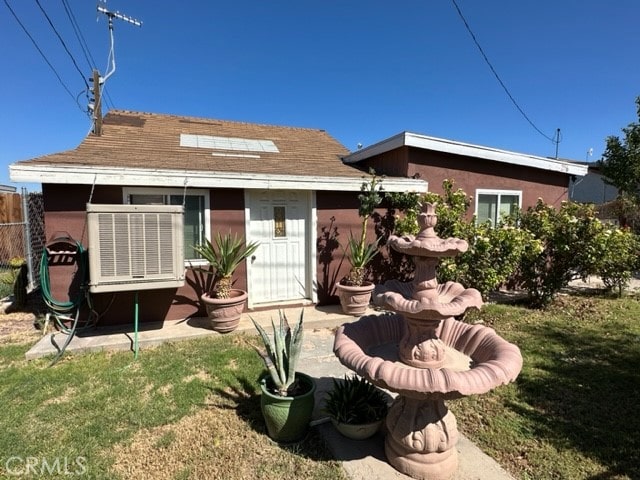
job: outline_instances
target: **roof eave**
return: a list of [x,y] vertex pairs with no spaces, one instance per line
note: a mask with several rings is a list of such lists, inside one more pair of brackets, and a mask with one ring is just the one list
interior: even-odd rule
[[[235,188],[330,191],[359,191],[366,177],[347,177],[311,176],[232,172],[213,172],[160,169],[125,168],[64,165],[36,164],[15,163],[9,166],[11,180],[15,182],[35,183],[139,186],[210,188]],[[428,185],[426,181],[417,179],[392,177],[386,177],[383,186],[385,191],[394,192],[427,192]]]
[[421,135],[408,132],[404,132],[388,139],[352,153],[343,158],[344,162],[348,164],[355,163],[380,154],[405,146],[488,160],[540,169],[548,171],[554,171],[570,175],[583,176],[588,173],[588,168],[584,165],[569,162],[492,148]]

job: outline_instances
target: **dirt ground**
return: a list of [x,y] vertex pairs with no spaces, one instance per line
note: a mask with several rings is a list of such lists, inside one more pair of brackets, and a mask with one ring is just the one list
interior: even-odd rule
[[34,343],[42,336],[41,325],[46,310],[41,298],[38,290],[29,295],[26,303],[24,307],[20,309],[16,309],[10,301],[6,301],[0,304],[0,344],[13,343]]

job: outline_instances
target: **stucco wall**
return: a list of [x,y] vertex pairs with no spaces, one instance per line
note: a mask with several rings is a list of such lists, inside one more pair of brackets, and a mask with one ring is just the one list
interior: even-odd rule
[[[348,273],[350,266],[344,255],[347,241],[351,233],[359,235],[362,221],[358,215],[358,192],[317,192],[316,200],[317,212],[317,229],[311,240],[316,242],[318,299],[320,304],[338,303],[333,284]],[[86,215],[86,204],[91,193],[91,186],[77,185],[57,185],[43,184],[46,236],[49,240],[58,232],[63,232],[78,240],[87,248]],[[146,290],[139,292],[139,321],[144,322],[167,320],[178,320],[194,316],[205,316],[205,311],[200,307],[199,297],[203,290],[204,277],[201,272],[187,269],[187,278],[184,286],[178,289]],[[210,222],[212,234],[232,232],[243,235],[245,226],[244,193],[243,189],[212,189],[210,199]],[[102,315],[99,324],[133,324],[135,292],[119,292],[115,293],[92,294],[93,308]],[[78,293],[77,286],[69,287],[76,267],[72,266],[51,266],[50,271],[52,295],[59,301],[67,301]],[[92,203],[120,204],[123,200],[122,187],[96,186],[93,194]],[[246,267],[244,263],[235,272],[236,288],[247,289]],[[369,240],[375,240],[374,222],[369,221]],[[86,307],[82,314],[85,318],[88,312]]]
[[[562,200],[568,200],[569,176],[562,173],[474,158],[469,158],[456,155],[404,147],[366,161],[367,165],[371,166],[380,174],[399,174],[411,177],[417,175],[428,182],[430,191],[442,194],[442,183],[445,178],[455,180],[455,188],[461,188],[470,196],[474,197],[469,213],[474,214],[476,189],[522,190],[522,207],[525,209],[536,204],[538,198],[542,198],[548,204],[559,206]],[[399,161],[403,156],[400,151],[410,159],[407,163]],[[407,169],[402,173],[397,170],[405,164]]]
[[[88,250],[86,227],[86,205],[91,193],[91,186],[43,184],[43,191],[45,211],[45,226],[47,242],[57,235],[67,234],[80,242]],[[178,289],[143,290],[139,292],[139,321],[177,320],[205,314],[198,299],[202,291],[202,275],[187,269],[187,278],[184,286]],[[212,233],[232,231],[244,234],[244,198],[242,190],[233,189],[211,190],[211,223]],[[133,322],[135,292],[127,292],[92,294],[94,310],[103,315],[100,320],[100,324],[124,324]],[[70,287],[76,266],[50,266],[51,292],[55,300],[66,301],[78,294],[77,285]],[[122,187],[96,186],[93,194],[92,203],[119,204],[123,202]],[[237,287],[246,289],[246,270],[244,264],[236,271]],[[86,307],[83,316],[87,315]]]

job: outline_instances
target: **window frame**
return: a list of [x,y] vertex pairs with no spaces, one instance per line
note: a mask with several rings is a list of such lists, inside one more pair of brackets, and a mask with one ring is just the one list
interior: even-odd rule
[[[147,195],[178,196],[182,197],[186,194],[188,196],[198,196],[203,197],[204,215],[203,221],[204,223],[204,238],[211,240],[210,204],[210,195],[208,190],[204,189],[193,189],[189,188],[185,190],[181,188],[159,187],[123,187],[123,204],[130,204],[130,195]],[[207,261],[203,259],[191,259],[185,258],[185,266],[193,265],[200,266],[207,265]]]
[[[497,196],[497,204],[498,212],[500,205],[502,196],[518,196],[518,208],[522,210],[522,198],[523,194],[522,190],[491,189],[476,189],[475,200],[475,211],[474,215],[477,223],[479,223],[478,218],[478,213],[479,199],[480,195],[493,195]],[[493,227],[498,226],[494,224],[493,219],[489,219]],[[500,218],[496,218],[496,223],[499,223]]]

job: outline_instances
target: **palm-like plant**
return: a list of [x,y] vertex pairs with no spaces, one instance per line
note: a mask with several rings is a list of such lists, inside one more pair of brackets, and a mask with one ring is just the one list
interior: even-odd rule
[[215,246],[207,239],[201,244],[194,246],[194,250],[200,254],[211,266],[215,271],[215,278],[213,296],[220,298],[230,298],[232,288],[233,274],[240,263],[253,254],[259,246],[259,242],[252,242],[245,244],[244,239],[236,234],[232,236],[231,233],[222,236],[218,231],[214,239]]
[[361,219],[361,225],[360,238],[355,238],[352,234],[348,241],[348,253],[347,258],[351,265],[350,271],[345,280],[347,285],[360,287],[364,284],[366,266],[375,256],[378,252],[378,240],[369,244],[366,240],[368,220],[382,200],[381,187],[382,180],[375,175],[375,171],[370,170],[371,177],[370,181],[362,183],[361,192],[358,197],[360,204],[358,213]]

